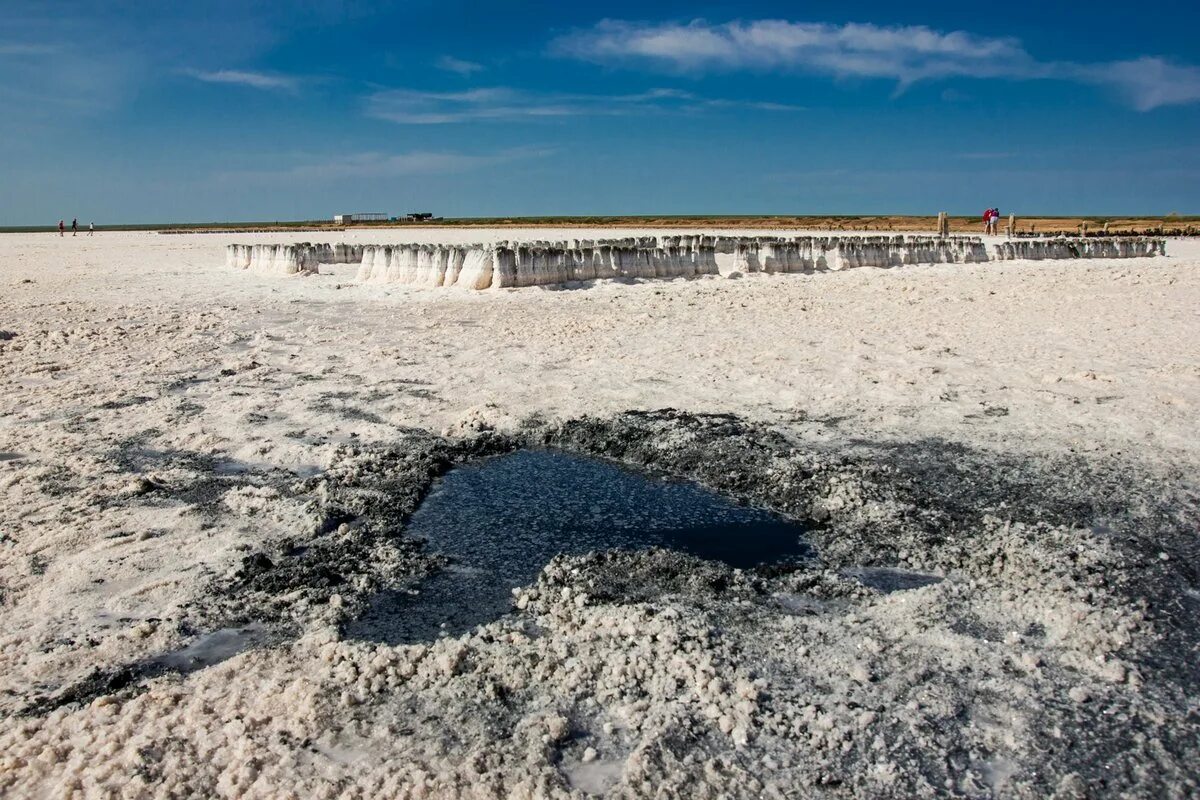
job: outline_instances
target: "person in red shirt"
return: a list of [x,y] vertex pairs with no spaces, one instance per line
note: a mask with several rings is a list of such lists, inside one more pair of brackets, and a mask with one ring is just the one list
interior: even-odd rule
[[986,209],[983,215],[984,231],[985,235],[989,234],[991,230],[992,209]]
[[64,236],[65,224],[65,220],[60,219],[58,226],[60,237]]

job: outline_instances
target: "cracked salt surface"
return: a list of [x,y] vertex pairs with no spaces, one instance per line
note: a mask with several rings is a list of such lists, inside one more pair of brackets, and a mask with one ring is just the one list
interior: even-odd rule
[[525,450],[453,469],[410,518],[408,534],[428,541],[427,548],[453,559],[449,568],[421,584],[414,595],[412,589],[389,590],[376,596],[366,614],[346,627],[347,636],[396,644],[430,640],[441,634],[458,635],[511,610],[511,589],[529,584],[554,556],[610,549],[671,548],[743,568],[813,557],[801,525],[766,510],[744,506],[691,482],[663,479],[605,461],[549,450]]

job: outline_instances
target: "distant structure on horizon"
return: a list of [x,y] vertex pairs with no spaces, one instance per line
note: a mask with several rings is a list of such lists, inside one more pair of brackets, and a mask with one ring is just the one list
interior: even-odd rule
[[341,225],[359,222],[397,221],[418,222],[440,219],[429,212],[410,212],[401,218],[390,216],[384,212],[360,212],[356,213],[335,214],[333,218],[334,223]]
[[380,221],[385,221],[389,220],[388,214],[383,212],[358,212],[360,213],[336,214],[333,219],[335,224],[345,224],[353,222]]

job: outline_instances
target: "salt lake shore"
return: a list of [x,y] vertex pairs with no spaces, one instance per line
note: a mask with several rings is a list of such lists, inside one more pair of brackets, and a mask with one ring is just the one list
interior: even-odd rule
[[[104,233],[91,237],[0,235],[0,796],[11,797],[911,798],[1191,797],[1200,792],[1200,575],[1197,544],[1200,390],[1200,242],[1170,238],[1164,256],[865,267],[820,273],[710,275],[471,292],[356,280],[361,264],[322,265],[316,276],[228,268],[226,244],[293,244],[296,235]],[[514,587],[512,612],[462,635],[398,646],[349,634],[380,590],[413,589],[454,566],[406,533],[407,519],[451,468],[527,448],[555,448],[697,483],[805,523],[816,559],[745,571],[670,550],[613,550],[552,559],[533,582]],[[427,244],[657,236],[661,230],[424,230]],[[313,244],[387,245],[387,231],[344,232]],[[862,576],[876,566],[919,579],[881,588]]]

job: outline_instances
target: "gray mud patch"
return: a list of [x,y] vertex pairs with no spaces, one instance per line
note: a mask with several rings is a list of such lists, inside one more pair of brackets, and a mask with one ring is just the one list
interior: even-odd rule
[[397,644],[428,640],[440,635],[457,636],[512,609],[512,591],[533,581],[546,563],[558,555],[580,555],[595,551],[657,547],[680,551],[740,568],[792,562],[813,556],[803,541],[804,527],[771,512],[738,503],[691,483],[638,472],[611,462],[548,450],[524,450],[452,469],[423,502],[407,524],[406,535],[425,541],[426,548],[451,560],[448,569],[413,588],[387,591],[371,599],[369,611],[346,627],[347,636]]
[[224,513],[223,499],[230,490],[245,487],[272,487],[285,496],[293,495],[294,472],[281,469],[266,470],[206,453],[180,449],[153,447],[147,443],[161,432],[152,428],[121,441],[106,455],[115,472],[128,474],[132,478],[120,493],[102,500],[103,505],[118,505],[131,502],[153,506],[186,505],[194,513],[212,519]]

